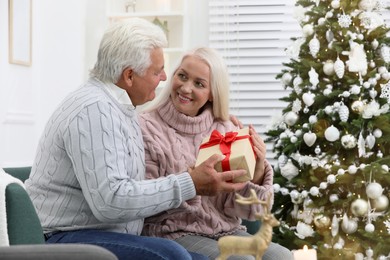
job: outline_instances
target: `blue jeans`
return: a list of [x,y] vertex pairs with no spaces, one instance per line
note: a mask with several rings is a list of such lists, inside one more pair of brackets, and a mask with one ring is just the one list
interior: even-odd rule
[[149,260],[153,259],[162,260],[189,260],[193,259],[200,260],[207,260],[208,257],[195,253],[187,251],[186,249],[174,241],[162,238],[140,236],[136,235],[104,231],[100,230],[78,230],[76,231],[67,231],[50,234],[47,238],[46,243],[80,243],[97,245],[107,249],[117,256],[119,260],[131,259],[136,260]]

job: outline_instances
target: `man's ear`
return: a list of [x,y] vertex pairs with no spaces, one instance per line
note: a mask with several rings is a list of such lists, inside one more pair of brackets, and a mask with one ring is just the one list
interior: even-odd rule
[[133,70],[129,68],[128,68],[124,70],[122,74],[123,78],[124,76],[124,81],[127,82],[132,85],[133,78],[133,74],[134,74]]
[[123,71],[119,80],[116,84],[118,86],[124,89],[127,89],[133,85],[133,78],[134,73],[132,69],[128,68],[124,70]]

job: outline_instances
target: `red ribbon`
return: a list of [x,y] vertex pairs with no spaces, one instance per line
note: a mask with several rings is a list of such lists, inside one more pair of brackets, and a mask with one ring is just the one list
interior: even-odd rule
[[249,140],[253,148],[253,146],[252,141],[250,135],[236,136],[239,134],[236,132],[229,132],[225,133],[225,136],[220,133],[219,131],[215,130],[213,130],[211,134],[210,138],[208,142],[204,143],[200,146],[200,149],[211,147],[219,144],[220,149],[222,153],[226,156],[221,162],[223,171],[229,171],[230,169],[230,165],[229,161],[231,153],[231,147],[232,143],[238,140],[246,139],[250,139]]

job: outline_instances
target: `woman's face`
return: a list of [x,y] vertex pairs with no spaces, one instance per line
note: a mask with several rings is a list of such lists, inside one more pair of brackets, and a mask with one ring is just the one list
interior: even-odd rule
[[210,71],[209,67],[205,62],[194,56],[188,56],[183,61],[173,76],[171,98],[176,109],[187,116],[196,116],[207,101],[212,101],[212,98],[210,82]]

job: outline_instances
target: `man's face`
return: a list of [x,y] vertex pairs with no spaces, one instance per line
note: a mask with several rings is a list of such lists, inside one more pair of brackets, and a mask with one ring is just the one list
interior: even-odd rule
[[146,71],[145,75],[141,76],[134,73],[133,75],[132,86],[127,91],[132,102],[134,106],[141,105],[145,103],[154,99],[156,94],[155,95],[155,90],[160,82],[161,81],[165,81],[167,78],[166,74],[164,70],[164,63],[163,48],[157,48],[151,51],[151,65]]

